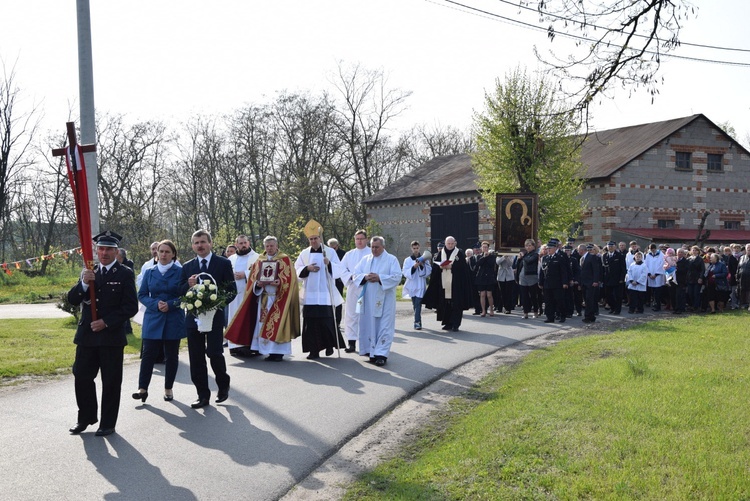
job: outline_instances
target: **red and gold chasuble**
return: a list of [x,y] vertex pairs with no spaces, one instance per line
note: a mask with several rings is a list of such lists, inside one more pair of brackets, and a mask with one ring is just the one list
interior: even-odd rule
[[284,343],[289,342],[300,335],[300,319],[299,296],[297,276],[290,258],[285,254],[280,252],[270,260],[278,261],[278,279],[280,283],[276,291],[275,299],[270,309],[266,311],[269,298],[265,291],[258,297],[254,292],[254,287],[259,275],[261,262],[268,260],[268,256],[264,253],[260,255],[251,268],[249,280],[244,298],[237,313],[232,320],[225,334],[226,339],[240,345],[250,346],[257,321],[259,298],[261,303],[261,316],[262,326],[259,337],[278,343]]

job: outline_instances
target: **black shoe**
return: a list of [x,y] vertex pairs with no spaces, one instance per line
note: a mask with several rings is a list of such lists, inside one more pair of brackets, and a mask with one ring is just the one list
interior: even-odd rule
[[344,349],[345,353],[352,353],[356,351],[356,341],[349,341],[348,343],[348,347]]
[[548,318],[544,320],[544,323],[553,323],[554,321],[554,319],[550,319]]
[[311,352],[306,358],[306,359],[311,360],[316,360],[320,358],[319,352],[314,352],[316,353]]
[[384,357],[376,357],[375,362],[374,362],[376,366],[382,367],[382,366],[386,365],[386,358]]
[[132,394],[132,398],[136,400],[140,400],[145,403],[146,400],[148,396],[148,392],[146,391],[144,392],[136,392]]
[[95,432],[95,436],[107,436],[112,434],[115,433],[115,428],[109,428],[103,429],[105,428],[100,428]]
[[453,332],[458,332],[459,330],[459,328],[457,327],[452,327],[451,330]]
[[199,398],[199,399],[192,403],[190,404],[191,408],[196,409],[204,407],[209,405],[210,403],[208,398]]
[[325,350],[325,355],[328,356],[334,355],[333,354],[334,352],[334,348],[330,347]]
[[283,355],[281,354],[270,354],[263,360],[268,361],[279,362],[283,361]]
[[559,323],[565,323],[566,319],[567,318],[563,317],[559,320]]
[[89,425],[93,425],[98,421],[94,421],[92,422],[87,424],[81,423],[77,423],[72,427],[69,430],[70,434],[76,435],[86,430]]
[[168,402],[173,400],[173,394],[169,394],[165,393],[163,397],[165,399],[163,400]]
[[443,325],[445,326],[442,326],[442,330],[447,330],[445,331],[451,330],[451,326],[447,325]]
[[216,403],[220,403],[225,401],[228,399],[229,391],[229,387],[228,387],[223,390],[219,390],[217,394],[217,397],[215,401]]
[[582,322],[585,323],[593,323],[596,321],[593,319],[587,319],[586,318],[582,319]]

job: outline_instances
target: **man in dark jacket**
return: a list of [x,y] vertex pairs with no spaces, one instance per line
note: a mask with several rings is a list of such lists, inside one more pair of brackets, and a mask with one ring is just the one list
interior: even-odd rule
[[570,285],[572,279],[571,274],[569,260],[567,256],[559,247],[559,240],[553,238],[548,243],[547,250],[547,254],[542,260],[542,272],[539,277],[539,286],[544,290],[545,310],[546,316],[545,323],[551,323],[555,321],[556,315],[561,323],[565,322],[566,317],[565,308],[565,294]]
[[586,244],[586,252],[581,259],[581,276],[580,281],[583,291],[585,307],[583,323],[589,323],[595,322],[598,309],[598,298],[600,285],[603,279],[602,262],[593,244]]
[[[186,326],[191,378],[199,397],[190,406],[195,409],[209,405],[211,391],[209,387],[206,357],[209,358],[218,389],[216,403],[220,403],[228,399],[231,377],[227,374],[226,363],[223,353],[223,309],[218,309],[208,332],[199,331],[196,315],[186,314]],[[197,257],[183,264],[180,290],[183,295],[200,280],[207,278],[201,275],[210,275],[217,286],[228,295],[227,301],[233,300],[237,290],[231,261],[212,252],[212,237],[207,230],[198,230],[191,236],[191,246]]]
[[[68,301],[75,306],[83,303],[81,317],[73,341],[77,345],[73,368],[75,392],[78,408],[78,421],[70,430],[70,434],[80,434],[90,425],[97,423],[98,405],[95,378],[101,370],[102,390],[102,405],[100,426],[96,432],[96,436],[105,436],[114,433],[119,411],[123,366],[123,355],[127,340],[124,325],[139,310],[133,270],[116,262],[120,236],[113,232],[107,231],[92,238],[97,243],[97,255],[99,263],[94,270],[84,269],[78,282],[68,293]],[[96,300],[95,304],[96,320],[93,319],[89,287],[94,287]]]
[[607,250],[602,257],[604,273],[605,296],[612,314],[617,315],[621,314],[622,300],[622,288],[627,270],[625,260],[625,256],[617,250],[615,241],[609,241],[607,245]]

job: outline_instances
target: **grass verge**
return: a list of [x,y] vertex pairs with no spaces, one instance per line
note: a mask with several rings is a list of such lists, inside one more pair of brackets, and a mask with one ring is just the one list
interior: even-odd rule
[[[71,369],[75,355],[75,347],[73,340],[76,328],[75,318],[54,319],[7,319],[0,322],[0,384],[10,384],[22,376],[41,376],[58,374]],[[141,345],[140,334],[140,325],[133,323],[134,335],[128,335],[128,345],[125,349],[125,354],[139,354]]]
[[45,302],[56,300],[64,293],[77,283],[79,270],[74,271],[66,269],[55,273],[43,276],[29,277],[19,272],[14,273],[10,277],[4,274],[0,274],[0,304],[21,304]]
[[447,412],[429,424],[397,456],[361,478],[346,494],[346,499],[636,499],[747,499],[750,495],[750,419],[747,414],[747,389],[750,378],[750,339],[744,331],[744,317],[741,313],[662,320],[607,335],[576,338],[533,353],[513,368],[503,367],[467,395],[454,401]]

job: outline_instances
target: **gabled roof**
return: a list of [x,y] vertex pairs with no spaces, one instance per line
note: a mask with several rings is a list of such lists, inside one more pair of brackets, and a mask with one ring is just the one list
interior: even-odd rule
[[[718,131],[722,130],[701,113],[686,117],[595,132],[591,132],[582,145],[581,160],[586,170],[585,179],[606,178],[646,152],[676,132],[699,119],[705,120]],[[435,195],[477,191],[476,175],[471,166],[471,157],[467,154],[437,157],[424,164],[364,201],[365,203]],[[730,136],[726,135],[727,139],[746,154],[750,153]]]
[[581,151],[581,159],[587,170],[587,179],[607,177],[657,144],[702,115],[694,115],[692,116],[658,122],[593,132],[587,138],[583,144]]
[[436,157],[410,172],[364,201],[366,203],[407,198],[461,193],[462,192],[477,192],[478,188],[475,182],[477,178],[472,169],[470,156],[465,154],[442,156]]
[[[590,133],[582,147],[581,154],[581,160],[587,170],[586,179],[592,179],[608,177],[620,169],[681,129],[689,125],[696,120],[701,119],[705,120],[718,131],[723,130],[702,114],[696,114],[691,116],[664,121],[594,132]],[[745,149],[726,133],[726,138],[747,153]]]

